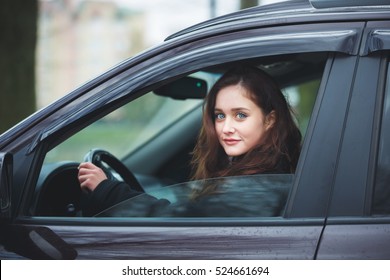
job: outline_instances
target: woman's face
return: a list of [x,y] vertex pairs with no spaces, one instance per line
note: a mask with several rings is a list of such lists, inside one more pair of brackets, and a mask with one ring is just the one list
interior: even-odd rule
[[223,88],[217,93],[215,109],[215,129],[219,139],[219,141],[228,156],[239,156],[244,154],[261,142],[265,132],[273,125],[273,120],[266,116],[264,114],[260,107],[249,98],[249,95],[245,89],[238,85],[234,85]]

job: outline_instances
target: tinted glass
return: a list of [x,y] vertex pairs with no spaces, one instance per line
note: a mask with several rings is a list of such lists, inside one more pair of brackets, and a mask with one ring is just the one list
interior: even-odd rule
[[189,182],[153,190],[149,190],[148,194],[143,194],[122,202],[102,212],[97,216],[104,217],[264,217],[281,216],[285,205],[289,189],[292,182],[292,174],[284,175],[261,175],[218,178],[206,180]]
[[390,85],[389,87],[390,79],[390,71],[388,71],[386,85],[384,102],[383,107],[383,114],[380,137],[378,160],[376,179],[374,198],[373,207],[373,214],[390,214]]

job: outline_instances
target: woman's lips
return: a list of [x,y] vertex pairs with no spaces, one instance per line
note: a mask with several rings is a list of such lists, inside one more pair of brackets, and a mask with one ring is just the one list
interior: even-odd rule
[[228,139],[223,139],[223,141],[225,144],[230,146],[233,145],[237,144],[237,143],[241,141],[239,139],[235,139],[227,138]]

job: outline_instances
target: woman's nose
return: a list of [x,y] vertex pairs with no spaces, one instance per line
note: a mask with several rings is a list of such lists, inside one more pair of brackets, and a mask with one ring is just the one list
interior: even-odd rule
[[223,127],[223,133],[227,134],[232,133],[235,131],[232,121],[228,119],[225,119],[225,121]]

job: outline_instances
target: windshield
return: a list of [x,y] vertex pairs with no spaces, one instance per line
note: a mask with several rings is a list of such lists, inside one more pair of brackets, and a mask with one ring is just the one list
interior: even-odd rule
[[266,217],[281,216],[284,209],[290,187],[292,183],[293,175],[289,174],[273,175],[257,175],[217,178],[205,180],[187,182],[153,190],[149,190],[147,195],[146,193],[124,201],[104,211],[97,215],[99,217]]

